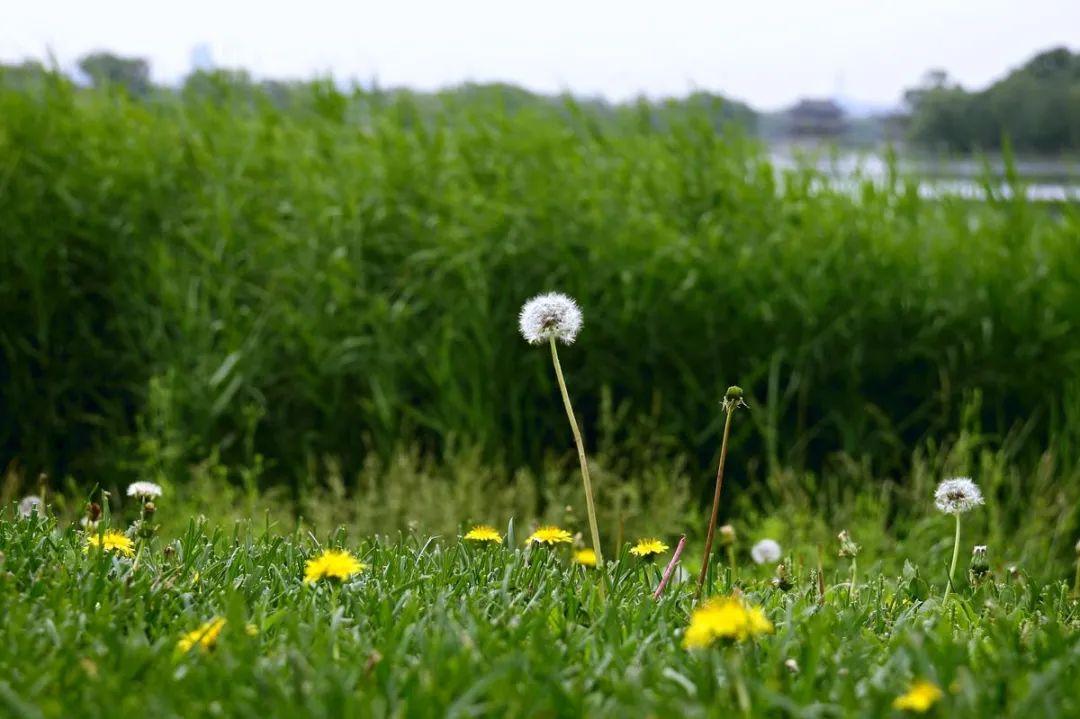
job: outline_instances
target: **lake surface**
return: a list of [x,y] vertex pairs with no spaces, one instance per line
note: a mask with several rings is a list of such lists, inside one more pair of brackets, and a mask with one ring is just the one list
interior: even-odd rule
[[[900,157],[897,161],[897,169],[901,178],[907,181],[917,180],[919,195],[929,198],[954,197],[973,200],[987,200],[989,192],[998,197],[1011,198],[1019,189],[1029,200],[1039,202],[1080,202],[1080,161],[1034,158],[1018,158],[1014,164],[1020,182],[1015,187],[1005,179],[1005,164],[999,157],[984,160],[964,159],[910,158]],[[878,152],[829,151],[819,148],[796,146],[778,146],[770,149],[770,159],[779,172],[810,166],[823,175],[830,187],[854,191],[867,181],[884,185],[889,179],[890,169],[885,154]]]

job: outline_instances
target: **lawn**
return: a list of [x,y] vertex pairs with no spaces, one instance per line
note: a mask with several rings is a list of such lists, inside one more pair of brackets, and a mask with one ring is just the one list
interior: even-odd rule
[[[454,537],[316,535],[245,522],[212,529],[197,519],[173,536],[134,537],[132,552],[85,547],[94,534],[49,518],[0,517],[0,715],[16,717],[235,716],[244,717],[435,716],[731,716],[898,716],[912,711],[892,708],[917,681],[929,682],[941,692],[929,710],[939,716],[1076,716],[1080,709],[1080,607],[1067,582],[990,561],[988,573],[969,582],[966,555],[957,573],[956,590],[945,603],[939,568],[951,547],[948,521],[938,522],[942,543],[922,534],[899,547],[912,556],[881,558],[862,555],[853,587],[850,558],[838,558],[839,540],[822,548],[826,570],[817,574],[817,548],[784,548],[787,582],[778,582],[772,564],[754,565],[739,538],[732,565],[720,560],[705,590],[706,596],[736,596],[741,606],[760,609],[773,631],[716,640],[710,647],[685,648],[694,602],[696,562],[687,558],[657,602],[652,595],[676,542],[655,559],[636,558],[624,548],[601,569],[576,564],[571,544],[538,545],[512,523],[498,530],[499,543],[473,542]],[[346,578],[305,580],[305,564],[329,547],[350,552],[364,567]]]

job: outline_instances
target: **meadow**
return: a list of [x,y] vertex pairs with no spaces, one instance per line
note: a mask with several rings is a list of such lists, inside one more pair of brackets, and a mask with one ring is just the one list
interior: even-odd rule
[[[1068,716],[1080,713],[1080,546],[1080,210],[1073,204],[1032,204],[987,176],[983,201],[923,197],[893,161],[885,177],[832,192],[812,167],[773,168],[765,151],[708,107],[629,105],[605,114],[569,98],[535,103],[497,88],[419,95],[306,84],[283,101],[228,77],[135,99],[118,89],[83,89],[58,76],[16,88],[0,80],[0,607],[0,716],[113,716],[878,716],[926,711],[942,716]],[[526,299],[556,289],[576,298],[584,318],[558,349],[564,380],[517,316]],[[965,513],[959,542],[952,519],[935,508],[935,486],[954,476],[974,477],[986,502]],[[716,546],[701,598],[696,597],[719,458],[727,460]],[[658,600],[652,597],[682,535],[687,546]],[[747,404],[731,416],[724,398],[736,382]],[[647,537],[666,547],[651,559],[630,552]],[[534,541],[543,525],[567,531],[553,546]],[[153,502],[126,494],[133,482],[153,482]],[[605,562],[581,564],[595,532]],[[490,525],[489,542],[467,539],[475,525]],[[337,575],[304,579],[333,559]],[[705,619],[718,634],[697,646]]]
[[[924,708],[938,716],[1064,717],[1080,712],[1080,607],[1064,582],[1043,579],[1040,567],[996,568],[968,583],[966,558],[951,600],[942,605],[941,547],[932,533],[913,536],[884,557],[859,556],[864,566],[852,587],[849,560],[837,559],[837,540],[826,545],[823,573],[807,546],[784,550],[790,571],[783,589],[770,581],[771,567],[754,565],[739,541],[734,571],[723,561],[707,584],[706,595],[726,595],[735,590],[767,616],[774,631],[740,642],[728,641],[706,649],[684,647],[693,603],[692,582],[675,582],[655,602],[652,595],[667,556],[645,561],[622,551],[603,570],[574,564],[568,549],[536,545],[523,549],[524,532],[512,526],[499,530],[503,545],[478,544],[454,538],[315,536],[249,522],[212,530],[194,520],[181,533],[146,544],[133,561],[114,552],[86,551],[84,535],[37,517],[14,520],[0,517],[0,598],[6,611],[0,635],[0,713],[11,717],[226,716],[251,717],[428,716],[771,716],[800,717],[912,715],[895,704],[917,681],[928,682],[939,694]],[[305,561],[318,556],[321,546],[347,548],[367,566],[344,582],[304,583]],[[205,643],[207,624],[225,620]],[[159,513],[174,511],[164,499]]]

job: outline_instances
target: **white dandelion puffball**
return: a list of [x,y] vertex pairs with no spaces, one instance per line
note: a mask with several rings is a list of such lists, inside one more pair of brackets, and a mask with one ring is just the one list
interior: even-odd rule
[[146,481],[137,481],[129,485],[126,492],[128,497],[136,497],[144,499],[153,499],[161,496],[163,492],[162,487],[158,484]]
[[21,499],[18,505],[18,514],[22,517],[29,517],[35,513],[40,513],[40,508],[42,505],[42,499],[38,496],[32,494]]
[[573,343],[583,324],[582,313],[575,300],[561,293],[549,293],[534,297],[525,303],[519,314],[519,326],[522,336],[531,344],[540,344],[555,339],[567,344]]
[[983,497],[978,487],[970,478],[964,477],[945,479],[938,486],[935,492],[934,499],[936,507],[944,513],[956,515],[966,512],[983,503]]
[[751,556],[754,562],[758,564],[773,563],[777,562],[781,557],[781,547],[777,542],[771,539],[764,539],[754,544],[751,550]]

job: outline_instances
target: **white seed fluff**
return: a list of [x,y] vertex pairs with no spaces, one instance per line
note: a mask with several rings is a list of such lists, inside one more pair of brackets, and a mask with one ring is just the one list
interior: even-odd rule
[[126,492],[128,497],[137,497],[145,499],[153,499],[161,496],[163,491],[161,486],[155,483],[144,481],[137,481],[129,485]]
[[18,514],[23,517],[28,517],[35,513],[40,513],[40,508],[42,504],[41,497],[34,495],[30,495],[21,499],[18,505]]
[[582,313],[575,300],[561,293],[549,293],[534,297],[525,303],[519,314],[519,326],[522,336],[531,344],[542,344],[549,341],[553,338],[566,344],[573,343],[583,324]]
[[957,515],[966,512],[983,503],[983,497],[978,487],[970,478],[964,477],[945,479],[937,487],[934,497],[936,507],[944,513]]
[[777,542],[771,539],[764,539],[754,544],[751,550],[751,556],[754,562],[758,564],[773,563],[777,562],[781,557],[781,547]]

